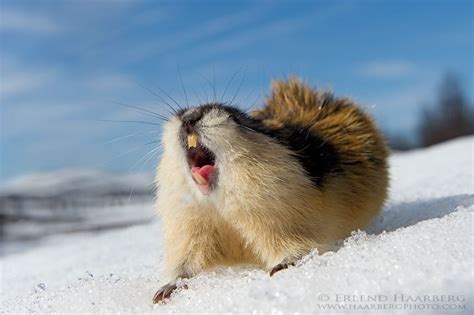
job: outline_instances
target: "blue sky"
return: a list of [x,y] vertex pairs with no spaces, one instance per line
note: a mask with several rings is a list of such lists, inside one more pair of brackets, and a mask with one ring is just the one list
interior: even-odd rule
[[[412,136],[421,106],[431,101],[443,74],[449,69],[460,75],[467,95],[473,99],[473,9],[471,1],[171,1],[2,1],[0,5],[0,69],[1,161],[0,178],[5,179],[32,172],[68,168],[95,168],[125,172],[151,171],[157,161],[154,154],[146,155],[156,144],[145,144],[159,138],[159,126],[105,122],[97,120],[154,120],[113,102],[140,106],[166,114],[166,106],[155,101],[154,96],[143,87],[157,91],[164,90],[180,103],[185,104],[178,73],[179,66],[190,103],[195,104],[213,96],[212,84],[215,77],[217,97],[222,95],[229,80],[235,76],[227,91],[227,99],[231,98],[245,76],[234,103],[245,108],[261,104],[268,93],[271,79],[283,78],[289,74],[299,75],[313,85],[332,89],[337,95],[353,97],[371,112],[384,130]],[[115,138],[140,133],[112,142]]]

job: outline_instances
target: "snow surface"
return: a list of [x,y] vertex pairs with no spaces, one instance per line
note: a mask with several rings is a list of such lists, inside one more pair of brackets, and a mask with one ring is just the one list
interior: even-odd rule
[[315,253],[310,254],[297,265],[270,278],[267,272],[250,267],[219,268],[186,281],[188,289],[174,293],[171,301],[163,305],[152,306],[151,297],[163,283],[160,276],[163,256],[159,222],[96,234],[81,233],[51,238],[40,247],[2,257],[1,313],[85,313],[181,313],[186,312],[281,313],[328,313],[328,307],[335,308],[334,312],[350,312],[367,313],[367,308],[377,314],[426,312],[433,313],[472,313],[474,276],[472,259],[474,198],[473,165],[474,137],[460,139],[434,147],[393,156],[391,162],[392,183],[390,200],[382,213],[365,232],[357,232],[345,240],[340,250],[319,256]]

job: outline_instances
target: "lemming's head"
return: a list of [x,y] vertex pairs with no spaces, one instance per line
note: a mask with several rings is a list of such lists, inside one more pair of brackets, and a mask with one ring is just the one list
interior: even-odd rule
[[250,133],[259,133],[262,124],[235,107],[217,103],[211,103],[192,108],[179,111],[170,121],[165,128],[164,141],[165,149],[176,150],[177,158],[182,157],[184,173],[193,179],[196,186],[203,194],[208,195],[219,186],[219,176],[225,176],[225,168],[231,167],[232,161],[253,148],[245,148],[248,138],[254,138]]
[[270,136],[266,135],[266,131],[261,121],[254,119],[244,112],[235,107],[217,103],[212,103],[180,111],[165,125],[163,139],[165,150],[172,150],[178,159],[182,161],[184,171],[194,182],[196,186],[203,194],[208,195],[219,186],[219,177],[225,176],[225,169],[230,168],[234,160],[254,154],[257,147],[268,146],[268,141],[272,141]]
[[[260,184],[269,185],[275,185],[279,183],[292,184],[312,182],[316,186],[321,185],[325,175],[329,173],[337,163],[337,154],[328,142],[316,136],[303,126],[293,126],[288,124],[278,127],[269,127],[260,120],[255,118],[235,107],[217,103],[211,103],[192,108],[179,111],[164,125],[163,142],[165,151],[175,159],[179,165],[180,171],[176,176],[186,176],[190,184],[196,187],[205,195],[209,195],[225,182],[238,181],[243,185],[248,181],[253,180],[256,187]],[[263,182],[263,176],[267,176],[267,182]],[[290,178],[294,179],[292,183],[287,183]]]

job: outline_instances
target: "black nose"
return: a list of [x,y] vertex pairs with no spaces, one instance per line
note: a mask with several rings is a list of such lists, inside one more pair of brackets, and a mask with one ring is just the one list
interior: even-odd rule
[[187,134],[195,133],[195,124],[202,118],[203,114],[201,110],[199,109],[195,109],[193,110],[185,113],[181,118],[183,131]]
[[183,125],[188,125],[192,126],[196,124],[196,122],[200,120],[201,119],[203,115],[202,111],[198,108],[195,109],[189,112],[186,112],[181,118]]

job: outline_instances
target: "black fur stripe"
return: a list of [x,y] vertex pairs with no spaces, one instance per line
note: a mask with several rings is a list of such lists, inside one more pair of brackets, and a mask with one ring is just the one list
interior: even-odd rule
[[282,128],[270,128],[266,126],[259,120],[252,118],[245,113],[234,107],[225,107],[224,109],[231,114],[231,116],[237,124],[256,131],[274,139],[294,152],[295,156],[313,182],[318,187],[321,189],[329,175],[335,174],[340,171],[340,161],[339,154],[334,146],[329,142],[311,133],[307,128],[300,126],[286,125]]
[[269,135],[276,139],[294,152],[296,157],[299,161],[315,185],[321,188],[329,175],[337,173],[339,169],[339,155],[335,148],[328,142],[310,133],[308,129],[300,127],[286,125],[284,128],[270,131]]

